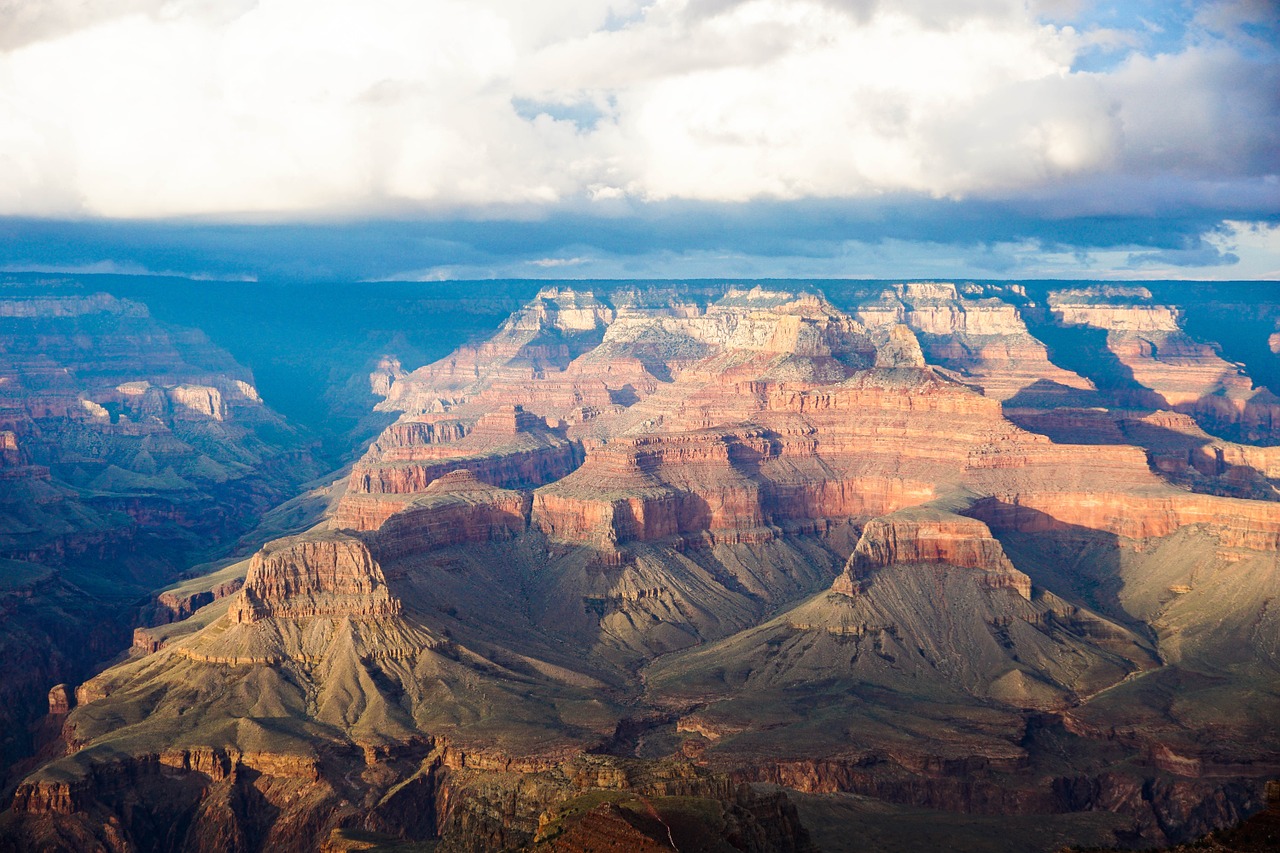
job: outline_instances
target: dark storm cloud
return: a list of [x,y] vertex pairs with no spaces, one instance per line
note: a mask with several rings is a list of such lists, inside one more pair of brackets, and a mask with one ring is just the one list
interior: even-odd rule
[[1130,250],[1131,265],[1163,264],[1202,266],[1232,263],[1233,257],[1204,241],[1230,219],[1280,223],[1275,206],[1245,209],[1229,204],[1164,209],[1158,217],[1139,204],[1130,212],[1090,213],[1078,199],[1060,203],[1064,211],[1030,212],[1026,200],[957,202],[906,196],[889,200],[765,202],[749,205],[673,202],[628,206],[605,218],[593,212],[565,210],[535,218],[495,220],[386,220],[349,223],[249,225],[178,222],[135,223],[106,221],[66,222],[18,219],[0,220],[0,268],[77,268],[108,262],[122,269],[137,268],[190,275],[296,280],[380,278],[439,266],[494,267],[550,259],[545,268],[595,254],[626,260],[715,252],[771,258],[838,258],[848,242],[875,245],[891,241],[957,246],[986,269],[1008,269],[1012,261],[992,248],[1002,244],[1029,242],[1047,252]]

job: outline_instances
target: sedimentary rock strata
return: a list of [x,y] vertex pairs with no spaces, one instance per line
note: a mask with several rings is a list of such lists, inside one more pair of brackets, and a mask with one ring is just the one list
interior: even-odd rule
[[323,616],[375,619],[398,615],[401,603],[390,595],[381,569],[366,545],[357,538],[339,535],[275,543],[256,554],[250,563],[245,583],[231,603],[227,618],[234,624],[254,623],[271,617],[304,618]]
[[[983,522],[953,514],[926,509],[910,509],[887,515],[870,521],[864,528],[846,569],[849,579],[869,577],[879,569],[894,565],[941,564],[981,571],[981,582],[991,587],[1013,589],[1025,599],[1031,599],[1031,580],[1010,562],[999,543]],[[844,580],[842,588],[852,590],[855,584]]]
[[[867,795],[897,806],[1022,815],[1113,810],[1141,843],[1177,840],[1255,808],[1265,777],[1279,771],[1274,610],[1280,531],[1269,392],[1193,332],[1188,310],[1138,289],[926,284],[852,284],[828,295],[753,288],[545,290],[490,337],[412,372],[388,357],[369,378],[395,419],[336,486],[338,504],[314,529],[264,545],[240,570],[160,596],[166,617],[141,630],[132,658],[67,692],[50,697],[66,751],[19,786],[7,830],[25,843],[119,833],[123,843],[174,849],[204,831],[235,839],[232,848],[308,849],[303,837],[348,850],[355,836],[440,840],[445,849],[658,845],[678,841],[680,808],[695,808],[722,835],[686,837],[691,847],[730,837],[737,849],[807,849],[785,794],[766,794],[743,783]],[[113,385],[120,398],[85,398],[107,413],[127,396],[135,410],[232,423],[245,388],[188,382]],[[18,430],[0,443],[5,465],[31,465]],[[189,828],[181,839],[148,834],[163,821]],[[81,403],[75,417],[103,423],[103,412]],[[244,808],[251,787],[270,808]]]
[[865,301],[852,313],[872,326],[903,322],[917,333],[930,363],[950,369],[981,387],[986,395],[1004,401],[1015,399],[1021,404],[1080,405],[1096,398],[1092,382],[1051,362],[1045,344],[1030,333],[1022,313],[1029,302],[1025,290],[1017,286],[998,296],[989,296],[979,287],[976,293],[963,293],[952,283],[910,283],[883,290],[874,301]]
[[[1240,365],[1225,361],[1213,344],[1192,339],[1184,330],[1183,312],[1174,306],[1151,304],[1152,294],[1140,287],[1113,294],[1071,290],[1051,294],[1048,300],[1050,317],[1060,326],[1094,330],[1102,335],[1096,357],[1097,382],[1108,389],[1115,399],[1130,405],[1171,409],[1191,414],[1205,426],[1226,436],[1273,442],[1272,432],[1278,409],[1276,396],[1268,389],[1256,387]],[[1125,298],[1125,304],[1113,304],[1116,297]]]
[[[10,284],[0,296],[0,557],[40,566],[47,581],[25,587],[0,637],[0,702],[6,734],[0,738],[0,755],[5,761],[37,747],[26,728],[43,712],[48,687],[57,682],[87,678],[90,666],[128,647],[133,621],[132,604],[152,589],[167,584],[208,549],[241,534],[315,472],[308,441],[263,403],[251,374],[198,330],[161,323],[139,302],[70,287]],[[0,602],[17,593],[0,580]]]

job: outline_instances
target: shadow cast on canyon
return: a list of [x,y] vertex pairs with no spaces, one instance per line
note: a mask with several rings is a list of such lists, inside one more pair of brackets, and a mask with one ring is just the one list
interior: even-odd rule
[[1072,604],[1093,610],[1145,635],[1149,633],[1147,626],[1126,610],[1119,597],[1124,585],[1121,575],[1121,541],[1118,535],[1109,532],[1063,522],[1043,511],[993,498],[983,498],[961,513],[987,523],[1016,568],[1028,575],[1035,587],[1047,590]]
[[1050,362],[1092,381],[1102,397],[1109,398],[1114,406],[1159,409],[1171,408],[1164,397],[1139,383],[1130,367],[1124,364],[1108,345],[1108,334],[1107,330],[1081,326],[1060,326],[1045,322],[1033,322],[1031,317],[1027,317],[1029,330],[1046,346]]

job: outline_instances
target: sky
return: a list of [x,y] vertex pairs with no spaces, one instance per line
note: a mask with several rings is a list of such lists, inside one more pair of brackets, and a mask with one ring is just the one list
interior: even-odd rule
[[207,278],[307,280],[534,278],[869,277],[1200,279],[1280,279],[1280,0],[1100,3],[1072,0],[0,0],[0,271],[152,273]]

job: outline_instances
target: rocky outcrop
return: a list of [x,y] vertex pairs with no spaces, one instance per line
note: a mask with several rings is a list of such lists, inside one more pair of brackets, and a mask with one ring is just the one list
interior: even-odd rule
[[[704,530],[751,529],[761,527],[759,487],[734,472],[729,462],[731,437],[709,434],[689,434],[664,438],[621,439],[595,449],[580,474],[535,493],[534,524],[550,535],[563,539],[592,539],[604,543],[656,540]],[[708,482],[708,492],[697,494],[665,485],[656,474],[670,465],[690,479]]]
[[380,435],[370,449],[383,461],[413,460],[421,448],[429,445],[448,444],[462,440],[470,431],[470,425],[456,419],[441,416],[428,420],[401,421],[390,425]]
[[[836,309],[824,297],[813,293],[788,293],[756,287],[749,290],[729,288],[723,297],[704,307],[693,303],[665,306],[655,310],[633,309],[620,313],[603,338],[604,348],[640,353],[643,364],[666,355],[665,368],[677,370],[690,362],[689,353],[695,354],[694,360],[724,349],[770,354],[819,357],[854,353],[865,367],[874,359],[875,345],[863,325]],[[670,351],[660,352],[664,342]]]
[[1265,793],[1266,805],[1261,811],[1249,817],[1236,826],[1217,832],[1189,844],[1175,848],[1171,853],[1189,853],[1193,851],[1209,851],[1213,853],[1262,853],[1275,849],[1280,843],[1280,781],[1270,781],[1266,783]]
[[201,608],[218,600],[234,594],[244,586],[244,578],[232,578],[213,585],[208,589],[189,591],[170,591],[161,593],[156,599],[157,606],[154,615],[157,624],[180,621],[189,617]]
[[5,299],[0,302],[0,318],[40,319],[73,318],[91,315],[109,315],[121,317],[146,318],[149,314],[145,306],[133,301],[118,298],[106,293],[95,293],[90,295],[50,296],[35,294],[23,295],[7,294]]
[[233,600],[228,617],[233,624],[247,624],[270,618],[290,618],[339,617],[374,619],[394,617],[400,612],[400,602],[387,589],[385,576],[364,542],[354,537],[335,533],[276,542],[258,552],[251,561],[243,587]]
[[658,818],[626,810],[612,803],[603,803],[589,811],[553,837],[547,844],[547,848],[558,853],[585,853],[591,851],[633,851],[640,853],[654,853],[676,849],[665,839],[666,827]]
[[608,757],[583,757],[546,773],[530,774],[514,785],[485,774],[443,772],[439,790],[448,794],[441,798],[440,831],[445,844],[452,849],[479,851],[496,849],[627,850],[713,849],[724,844],[741,851],[807,853],[814,849],[793,805],[782,792],[767,793],[681,763],[637,774]]
[[565,442],[547,442],[544,446],[511,448],[511,452],[496,452],[484,454],[447,456],[435,462],[416,462],[381,464],[360,464],[353,471],[349,495],[393,495],[423,492],[439,477],[454,470],[468,470],[479,479],[499,487],[522,486],[536,486],[559,479],[573,471],[581,453],[573,443]]
[[370,390],[375,396],[386,397],[390,395],[392,385],[407,375],[403,369],[400,360],[392,356],[383,356],[378,362],[375,370],[370,373],[369,378]]
[[407,505],[402,497],[426,492],[436,480],[454,471],[465,471],[475,479],[499,488],[533,487],[562,478],[576,468],[582,460],[581,445],[548,428],[544,420],[516,405],[501,406],[469,423],[455,419],[400,422],[389,427],[353,469],[346,492],[337,512],[337,525],[355,530],[373,530]]
[[1086,409],[1063,408],[1039,411],[1023,410],[1008,414],[1011,420],[1026,429],[1048,436],[1056,443],[1141,447],[1146,453],[1149,467],[1166,480],[1202,493],[1259,500],[1276,500],[1277,492],[1274,482],[1280,472],[1280,450],[1274,447],[1258,447],[1219,439],[1205,432],[1191,415],[1164,410],[1149,412],[1114,411],[1100,408]]
[[[922,508],[901,511],[867,522],[846,570],[854,578],[864,577],[881,568],[894,565],[939,563],[982,571],[983,583],[995,588],[1011,588],[1025,599],[1031,599],[1031,580],[1011,563],[987,526],[979,521],[950,513]],[[852,586],[843,581],[840,592]]]
[[[888,772],[882,756],[858,760],[811,760],[788,762],[743,773],[746,778],[799,790],[824,793],[845,792],[887,801],[957,813],[997,815],[1049,815],[1083,811],[1107,811],[1123,815],[1130,822],[1115,840],[1144,846],[1196,839],[1209,827],[1234,824],[1256,798],[1252,786],[1234,786],[1223,792],[1202,783],[1154,778],[1136,780],[1111,771],[1088,776],[1058,777],[1009,788],[991,775],[993,764],[978,757],[954,762],[935,761],[911,768],[909,774]],[[1185,850],[1258,851],[1272,849],[1268,846],[1212,846],[1216,839],[1236,836],[1218,832],[1215,838],[1189,843]],[[1258,821],[1260,828],[1269,826],[1265,819]]]
[[226,408],[220,391],[216,387],[193,385],[179,385],[169,390],[169,398],[174,405],[175,417],[191,418],[202,417],[220,421],[226,418]]
[[1051,299],[1052,312],[1057,320],[1066,325],[1079,325],[1119,332],[1138,333],[1148,332],[1175,333],[1180,331],[1178,311],[1168,306],[1148,305],[1111,305],[1086,303],[1082,304],[1070,302],[1072,296],[1089,296],[1087,292],[1067,291],[1055,294]]
[[907,326],[896,325],[889,328],[883,343],[876,350],[875,366],[879,368],[924,368],[925,359],[918,340]]
[[481,482],[470,471],[458,470],[436,479],[413,504],[382,522],[372,540],[375,551],[383,560],[469,543],[476,544],[512,538],[525,531],[530,510],[530,497],[525,493],[499,489]]
[[64,683],[56,685],[50,689],[48,697],[48,713],[52,716],[66,716],[75,704],[74,692],[69,685]]

